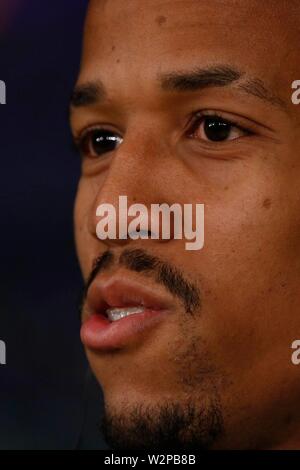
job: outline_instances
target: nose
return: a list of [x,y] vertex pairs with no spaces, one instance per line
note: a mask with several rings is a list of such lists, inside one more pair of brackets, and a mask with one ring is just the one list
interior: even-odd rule
[[123,142],[113,155],[111,161],[104,178],[99,178],[99,183],[96,182],[96,194],[91,204],[89,214],[89,230],[93,237],[100,239],[102,233],[104,243],[108,245],[123,245],[140,238],[152,238],[156,240],[162,240],[158,231],[159,227],[151,225],[151,205],[166,202],[166,189],[163,184],[165,170],[162,167],[163,151],[150,133],[133,132],[127,135]]

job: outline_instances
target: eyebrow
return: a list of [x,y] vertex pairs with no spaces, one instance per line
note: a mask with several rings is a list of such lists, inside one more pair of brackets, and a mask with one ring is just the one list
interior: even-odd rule
[[107,95],[105,88],[101,80],[96,80],[98,81],[84,83],[75,87],[71,95],[70,102],[70,106],[75,108],[89,106],[97,103],[105,99]]
[[199,91],[202,89],[216,87],[224,87],[237,84],[237,88],[246,93],[261,99],[275,106],[279,106],[285,108],[285,104],[283,100],[277,96],[265,85],[263,81],[257,78],[248,77],[245,73],[230,66],[222,65],[201,69],[196,69],[189,73],[181,72],[175,72],[160,74],[158,78],[162,88],[166,91]]
[[[189,71],[178,71],[159,74],[157,80],[162,90],[174,92],[188,92],[199,91],[203,89],[217,87],[226,87],[232,85],[236,85],[239,90],[245,93],[256,97],[274,106],[282,108],[286,107],[284,101],[276,95],[265,85],[263,81],[257,78],[248,77],[245,73],[233,67],[225,65],[206,67]],[[76,86],[71,96],[70,105],[74,108],[89,106],[101,102],[107,97],[107,93],[104,84],[99,80],[94,82],[89,82]]]

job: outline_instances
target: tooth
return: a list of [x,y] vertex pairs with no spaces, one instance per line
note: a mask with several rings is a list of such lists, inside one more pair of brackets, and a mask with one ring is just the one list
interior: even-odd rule
[[110,321],[115,321],[119,320],[124,317],[126,317],[133,314],[141,313],[145,310],[143,306],[136,306],[138,307],[118,308],[110,308],[106,310],[106,312],[107,316]]

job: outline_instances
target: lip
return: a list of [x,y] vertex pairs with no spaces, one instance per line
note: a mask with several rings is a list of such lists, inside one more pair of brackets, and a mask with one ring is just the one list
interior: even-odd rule
[[[118,276],[106,277],[102,275],[95,279],[88,290],[86,302],[84,310],[83,321],[80,334],[82,343],[88,348],[100,351],[111,351],[121,349],[135,343],[143,341],[147,335],[161,323],[166,315],[170,313],[172,300],[155,292],[152,288],[133,279]],[[116,308],[144,305],[144,312],[131,315],[111,323],[105,315],[106,308]]]

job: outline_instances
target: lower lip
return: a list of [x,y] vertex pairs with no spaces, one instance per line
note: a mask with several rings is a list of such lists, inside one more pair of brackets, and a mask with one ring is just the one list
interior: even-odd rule
[[133,314],[116,321],[111,322],[102,315],[96,314],[92,314],[82,325],[80,334],[82,343],[88,348],[103,351],[111,351],[123,348],[139,339],[142,339],[143,333],[150,331],[153,328],[159,323],[167,312],[164,310],[145,310],[141,313]]

